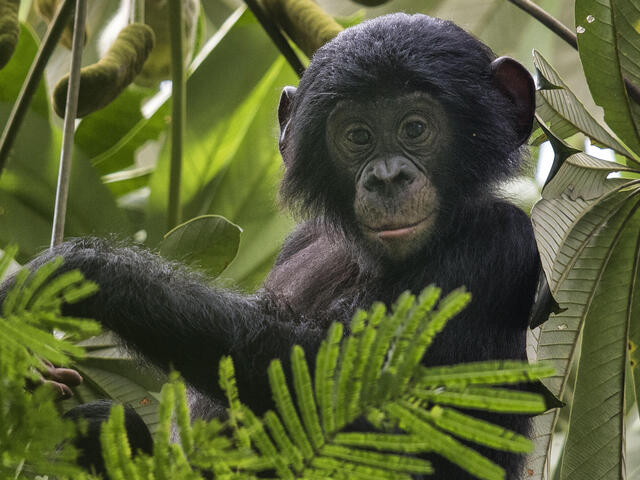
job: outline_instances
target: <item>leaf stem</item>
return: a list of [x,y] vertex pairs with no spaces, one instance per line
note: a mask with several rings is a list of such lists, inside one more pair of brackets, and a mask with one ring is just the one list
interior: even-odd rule
[[61,4],[46,33],[17,98],[0,139],[0,177],[4,168],[11,149],[42,77],[44,69],[52,54],[73,10],[73,0],[64,0]]
[[130,23],[144,23],[145,15],[145,0],[134,0],[131,5],[130,16]]
[[171,43],[172,98],[171,143],[171,161],[169,187],[168,230],[173,228],[181,221],[180,195],[182,160],[184,132],[186,120],[186,93],[185,72],[183,54],[183,39],[182,0],[169,0],[169,23]]
[[[570,29],[539,6],[530,0],[507,0],[529,14],[556,34],[576,50],[578,50],[577,35]],[[640,88],[633,84],[625,77],[624,82],[628,95],[635,103],[640,105]]]
[[272,41],[288,62],[296,74],[300,77],[304,72],[305,68],[287,40],[283,35],[277,25],[271,19],[261,6],[256,0],[244,0],[248,7],[259,22]]
[[66,101],[61,154],[56,195],[51,242],[51,248],[61,243],[63,239],[72,159],[74,134],[80,84],[81,69],[87,6],[87,0],[77,0],[76,4],[71,54],[71,64],[69,82]]

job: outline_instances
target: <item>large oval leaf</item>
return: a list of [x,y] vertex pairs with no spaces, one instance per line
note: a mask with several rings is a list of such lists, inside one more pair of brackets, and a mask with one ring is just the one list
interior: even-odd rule
[[190,220],[176,227],[169,232],[159,246],[161,254],[165,257],[182,261],[202,270],[212,277],[218,276],[231,262],[237,254],[242,229],[221,216],[215,215],[204,215]]

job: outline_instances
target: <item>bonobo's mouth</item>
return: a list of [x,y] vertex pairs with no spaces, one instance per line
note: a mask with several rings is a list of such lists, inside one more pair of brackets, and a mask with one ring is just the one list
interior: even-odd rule
[[428,215],[428,216],[414,223],[400,225],[384,224],[380,226],[372,227],[367,225],[363,225],[368,232],[367,233],[382,240],[390,240],[406,238],[416,234],[422,231],[430,225],[432,217],[432,215]]

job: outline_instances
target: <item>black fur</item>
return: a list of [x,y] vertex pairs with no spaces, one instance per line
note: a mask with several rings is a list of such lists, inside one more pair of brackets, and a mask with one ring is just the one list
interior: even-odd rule
[[[89,471],[99,474],[106,478],[107,473],[101,453],[100,432],[102,424],[108,420],[112,405],[110,401],[103,400],[77,406],[65,413],[64,418],[78,422],[83,420],[85,430],[75,438],[74,443],[79,452],[77,463]],[[125,405],[125,427],[129,441],[132,446],[133,456],[141,451],[151,456],[153,449],[153,440],[145,423],[132,407]]]
[[[452,23],[424,16],[396,14],[373,20],[347,30],[317,52],[302,79],[291,108],[288,136],[282,147],[286,170],[281,194],[286,203],[308,218],[290,235],[261,291],[251,296],[211,287],[203,277],[140,248],[123,248],[98,239],[77,239],[44,254],[29,264],[32,269],[59,254],[66,258],[65,269],[77,268],[102,287],[95,297],[67,309],[70,314],[94,317],[161,368],[175,367],[202,396],[206,403],[221,398],[217,374],[218,361],[224,354],[233,356],[241,399],[259,414],[272,406],[265,372],[271,358],[280,358],[287,364],[291,345],[300,344],[312,359],[332,320],[348,323],[356,308],[368,308],[375,299],[391,304],[403,290],[418,292],[433,282],[447,291],[464,284],[473,295],[471,305],[440,334],[424,360],[429,366],[490,359],[525,359],[525,335],[540,266],[532,228],[526,215],[494,192],[494,183],[512,177],[522,161],[514,103],[496,86],[489,66],[496,56],[485,46]],[[444,105],[453,126],[453,145],[431,174],[441,202],[439,217],[429,241],[400,262],[386,262],[364,247],[354,226],[352,179],[340,178],[329,161],[325,139],[326,116],[340,99],[366,99],[418,90],[430,93]],[[507,479],[517,479],[522,468],[520,456],[482,450],[507,469]],[[435,479],[462,479],[471,477],[446,462],[437,459]],[[488,416],[492,420],[526,434],[529,422],[522,416]],[[207,416],[206,404],[198,415]]]

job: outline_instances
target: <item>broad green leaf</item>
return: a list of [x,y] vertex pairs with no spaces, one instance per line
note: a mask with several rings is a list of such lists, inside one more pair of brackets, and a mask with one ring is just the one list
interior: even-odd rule
[[[538,360],[552,361],[556,369],[556,375],[543,381],[556,396],[561,397],[564,390],[578,335],[596,294],[602,271],[610,261],[605,251],[624,226],[613,224],[617,214],[636,193],[636,182],[619,178],[607,178],[611,172],[630,169],[623,166],[578,153],[567,158],[556,175],[543,191],[543,199],[533,208],[532,219],[543,266],[552,293],[560,305],[568,310],[552,316],[541,328],[536,354]],[[544,452],[549,449],[550,435],[556,420],[545,416],[538,423],[536,433],[536,458],[540,460]],[[531,468],[538,474],[542,468],[539,462]]]
[[[584,133],[594,141],[604,146],[615,150],[624,155],[629,155],[625,148],[602,127],[591,115],[551,66],[538,51],[534,50],[533,55],[535,65],[539,76],[538,80],[539,88],[537,92],[537,112],[545,122],[549,123],[551,129],[556,136],[563,139],[567,138],[580,131]],[[550,84],[556,88],[544,88],[544,84]]]
[[640,4],[635,0],[616,0],[612,3],[613,7],[613,16],[617,34],[620,65],[623,77],[635,87],[636,94],[635,98],[630,98],[631,113],[636,125],[636,131],[640,130],[640,107],[639,103],[640,89],[640,42],[639,38],[640,32]]
[[176,227],[169,232],[159,246],[161,254],[167,258],[179,260],[203,270],[211,277],[217,277],[231,262],[237,253],[241,235],[242,229],[219,215],[204,215],[190,220]]
[[[37,36],[29,25],[21,23],[19,37],[16,49],[8,64],[2,70],[0,77],[0,102],[4,102],[13,103],[17,97],[38,49],[38,43]],[[48,118],[49,112],[49,105],[44,85],[41,83],[37,89],[30,106],[30,109],[37,114]],[[0,125],[4,129],[5,123],[4,118]]]
[[[632,384],[634,387],[636,403],[636,408],[640,414],[640,321],[631,321],[629,336],[629,343],[628,347],[629,351],[629,360]],[[640,310],[640,291],[634,291],[633,302],[631,308],[632,313],[637,317]],[[638,287],[640,278],[636,277],[636,282],[633,286],[634,288]],[[640,244],[636,247],[640,252]],[[631,404],[634,400],[629,398]]]
[[[276,112],[281,86],[298,82],[297,78],[282,59],[251,15],[246,12],[202,61],[189,79],[187,105],[188,114],[182,188],[183,217],[188,218],[206,214],[218,214],[241,226],[244,232],[237,258],[224,273],[224,277],[245,288],[254,288],[270,269],[284,237],[291,227],[291,220],[278,211],[275,199],[282,167],[277,149]],[[166,208],[169,174],[168,149],[166,144],[150,183],[151,191],[149,202],[147,230],[150,244],[157,242],[166,229]]]
[[[142,116],[141,109],[142,102],[152,94],[153,90],[130,86],[115,100],[106,107],[93,113],[82,120],[76,131],[74,139],[76,146],[82,150],[91,160],[101,174],[111,173],[133,165],[135,150],[148,140],[156,139],[162,130],[166,129],[166,123],[157,122],[153,125],[157,128],[149,128],[149,122]],[[140,132],[142,124],[146,127]]]
[[637,314],[632,316],[633,298],[639,294],[634,289],[638,276],[640,229],[640,198],[636,189],[634,196],[629,198],[603,228],[614,235],[602,235],[603,243],[594,238],[602,264],[597,266],[597,287],[592,297],[582,333],[582,347],[568,432],[562,461],[560,478],[574,480],[608,479],[615,480],[625,478],[624,452],[625,378],[625,369],[627,361],[627,338],[631,322],[638,323],[640,319]]
[[147,186],[151,177],[153,171],[155,167],[151,166],[139,167],[120,171],[109,174],[102,177],[104,183],[115,197],[119,197],[133,191]]
[[[640,141],[639,124],[634,123],[634,118],[631,111],[631,102],[625,89],[621,64],[623,57],[638,44],[637,38],[626,37],[628,30],[620,27],[625,21],[620,7],[614,7],[615,16],[611,5],[624,4],[631,5],[632,0],[576,0],[575,9],[575,19],[580,57],[590,90],[595,102],[604,108],[605,120],[618,137],[636,154],[640,154]],[[622,50],[624,42],[629,42],[629,46]],[[625,65],[636,65],[630,59]]]
[[[7,166],[0,179],[0,244],[19,243],[21,250],[17,260],[25,261],[49,244],[57,178],[60,147],[60,132],[50,121],[44,85],[40,84],[10,155]],[[87,160],[80,151],[74,153],[65,235],[105,234],[114,231],[127,231],[129,227],[128,221],[117,207],[113,198]],[[29,28],[22,28],[19,45],[11,61],[0,74],[0,125],[4,125],[17,95],[16,82],[22,82],[37,50],[37,41]]]

